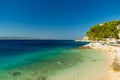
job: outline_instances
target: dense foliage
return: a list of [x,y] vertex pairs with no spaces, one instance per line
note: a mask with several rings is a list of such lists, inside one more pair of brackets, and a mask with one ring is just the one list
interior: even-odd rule
[[86,35],[89,37],[89,40],[105,40],[107,38],[114,38],[118,39],[119,37],[118,38],[119,28],[118,30],[117,26],[120,25],[120,20],[115,20],[117,21],[112,21],[105,23],[101,25],[99,24],[91,27],[89,31],[88,31]]

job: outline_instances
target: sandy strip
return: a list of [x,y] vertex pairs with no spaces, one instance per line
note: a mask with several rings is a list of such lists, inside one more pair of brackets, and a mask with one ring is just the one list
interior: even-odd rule
[[[106,74],[103,79],[104,80],[120,80],[120,72],[114,71],[112,67],[110,66],[107,72],[106,73]],[[111,65],[114,59],[112,57],[111,60]],[[115,57],[115,55],[111,54],[111,56]],[[119,52],[117,53],[120,53],[120,49],[119,47]],[[118,52],[118,48],[116,48],[117,50]]]
[[85,46],[88,46],[94,49],[97,49],[102,51],[106,54],[108,54],[109,60],[109,66],[107,71],[105,75],[102,80],[120,80],[120,72],[114,71],[112,67],[112,65],[114,61],[115,57],[117,53],[120,53],[120,48],[115,46],[112,46],[104,44],[104,45],[100,43],[91,43]]

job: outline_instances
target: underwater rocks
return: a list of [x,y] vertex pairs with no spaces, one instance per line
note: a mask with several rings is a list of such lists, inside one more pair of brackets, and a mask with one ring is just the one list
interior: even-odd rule
[[46,77],[44,76],[39,76],[35,79],[38,80],[46,80]]
[[31,80],[33,79],[27,78],[23,79],[26,80]]
[[18,76],[21,75],[21,72],[15,71],[16,72],[12,72],[13,77],[14,76]]
[[[36,80],[46,80],[46,76],[37,76],[37,74],[38,73],[34,72],[29,73],[32,74],[29,76],[34,76],[32,77]],[[15,71],[10,74],[16,77],[21,75],[21,72],[19,71]],[[31,78],[25,78],[22,80],[34,80]]]
[[94,59],[91,60],[94,62],[96,62],[96,60]]
[[[35,80],[46,80],[46,77],[44,76],[39,76],[35,78],[33,79]],[[34,80],[30,78],[29,78],[25,78],[22,80]]]

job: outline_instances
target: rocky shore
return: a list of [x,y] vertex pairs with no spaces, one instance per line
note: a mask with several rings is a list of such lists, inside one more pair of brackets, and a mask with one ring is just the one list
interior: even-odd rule
[[108,65],[109,63],[108,69],[105,75],[102,80],[120,80],[120,47],[114,46],[115,45],[110,45],[102,43],[97,43],[99,42],[95,43],[91,43],[84,46],[85,47],[89,47],[93,49],[101,50],[102,51],[106,54],[107,54],[109,62]]

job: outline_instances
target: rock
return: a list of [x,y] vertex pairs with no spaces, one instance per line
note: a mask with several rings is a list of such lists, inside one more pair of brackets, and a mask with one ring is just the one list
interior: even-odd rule
[[44,76],[39,76],[35,79],[38,80],[46,80],[46,77]]
[[113,64],[113,70],[118,71],[120,71],[120,52],[119,50],[116,54]]
[[17,71],[12,73],[13,76],[17,76],[21,74],[21,73]]
[[80,62],[84,62],[84,60],[80,60]]
[[81,49],[92,49],[88,46],[83,46],[81,47],[79,48]]
[[113,63],[113,70],[116,71],[120,71],[120,59],[119,58],[115,58],[114,62]]
[[94,59],[91,61],[95,62],[97,60]]
[[26,79],[22,79],[25,80],[33,80],[30,78],[24,78]]
[[120,73],[120,65],[114,65],[113,68],[114,71],[119,71]]

